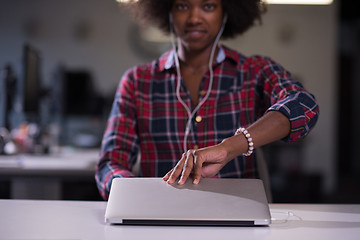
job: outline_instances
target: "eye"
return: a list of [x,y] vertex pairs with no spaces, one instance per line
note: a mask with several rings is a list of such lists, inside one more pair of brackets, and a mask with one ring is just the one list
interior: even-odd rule
[[188,9],[188,5],[184,3],[179,3],[175,4],[175,9],[181,11],[187,10]]
[[216,6],[214,5],[216,4],[208,3],[203,6],[204,10],[209,11],[210,11],[214,10]]

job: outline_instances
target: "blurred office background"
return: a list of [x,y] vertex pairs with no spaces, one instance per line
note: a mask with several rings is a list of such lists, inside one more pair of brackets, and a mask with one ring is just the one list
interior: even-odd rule
[[[67,0],[57,1],[35,0],[2,0],[0,4],[0,63],[2,83],[7,82],[7,88],[1,85],[0,126],[9,128],[18,133],[25,129],[32,129],[33,139],[32,146],[21,146],[36,156],[68,153],[80,149],[93,150],[95,160],[113,97],[119,80],[125,70],[134,65],[150,61],[169,48],[170,44],[154,29],[141,27],[132,20],[127,9],[120,8],[115,0]],[[360,101],[357,94],[360,89],[357,70],[360,66],[360,14],[349,0],[335,0],[331,5],[270,5],[261,25],[257,24],[243,36],[225,42],[225,44],[246,54],[260,54],[270,56],[285,67],[317,97],[320,108],[320,118],[313,132],[304,140],[298,143],[288,144],[280,142],[265,146],[264,151],[269,169],[274,202],[311,202],[360,203],[360,163],[357,150],[359,143],[359,129],[355,124],[360,121]],[[56,196],[63,199],[99,200],[94,180],[88,176],[85,180],[73,179],[61,181],[61,194]],[[11,173],[0,176],[0,198],[13,198]],[[23,103],[25,98],[27,103],[41,101],[38,109]],[[7,157],[4,152],[0,156],[0,169],[2,160]],[[7,104],[12,101],[11,109]]]

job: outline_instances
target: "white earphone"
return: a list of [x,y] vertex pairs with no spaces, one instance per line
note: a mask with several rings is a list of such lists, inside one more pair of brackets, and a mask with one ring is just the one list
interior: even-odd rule
[[209,69],[210,75],[209,86],[206,94],[203,98],[194,109],[193,112],[182,99],[180,95],[181,79],[181,75],[179,59],[176,48],[175,41],[173,25],[173,17],[171,13],[169,15],[170,31],[172,47],[174,52],[175,64],[177,71],[177,75],[178,79],[176,89],[176,96],[179,101],[183,106],[187,112],[188,116],[188,120],[186,125],[183,146],[184,153],[187,151],[187,139],[191,129],[191,122],[193,118],[196,113],[208,98],[210,94],[212,88],[213,82],[213,73],[212,60],[214,56],[217,44],[224,30],[227,20],[227,14],[225,14],[222,21],[222,25],[217,35],[212,48],[209,60]]

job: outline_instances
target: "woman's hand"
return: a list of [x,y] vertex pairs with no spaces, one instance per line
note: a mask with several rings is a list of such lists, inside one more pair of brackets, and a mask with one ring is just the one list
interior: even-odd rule
[[181,159],[178,162],[175,167],[168,172],[163,178],[164,181],[166,181],[170,184],[175,182],[178,177],[180,177],[178,184],[183,185],[186,181],[190,174],[193,179],[193,184],[198,184],[201,177],[211,177],[217,174],[228,161],[227,158],[228,154],[226,150],[222,144],[217,145],[196,150],[192,149],[183,154]]
[[[242,133],[225,139],[219,144],[196,150],[188,150],[182,157],[173,169],[172,169],[162,178],[169,183],[174,183],[179,176],[180,178],[177,184],[184,184],[189,176],[192,176],[194,184],[198,184],[201,177],[211,177],[217,174],[223,167],[226,163],[238,156],[248,151],[248,142]],[[287,136],[290,132],[290,122],[288,118],[280,112],[274,111],[270,111],[248,128],[254,143],[254,147],[258,147],[281,139]]]

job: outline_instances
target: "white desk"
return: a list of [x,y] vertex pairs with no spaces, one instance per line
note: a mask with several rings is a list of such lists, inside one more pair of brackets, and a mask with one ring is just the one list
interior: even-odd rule
[[268,227],[172,227],[142,226],[131,226],[109,225],[104,223],[104,217],[106,202],[47,201],[35,200],[0,200],[0,239],[73,239],[95,240],[112,239],[124,239],[129,240],[134,239],[159,240],[163,239],[170,240],[198,240],[243,239],[247,240],[258,239],[277,240],[281,239],[302,240],[319,240],[323,239],[330,240],[334,239],[355,240],[360,239],[360,205],[297,205],[273,204],[269,206],[275,217],[285,219],[287,210],[295,214],[286,221],[277,221]]
[[9,180],[11,183],[11,198],[18,199],[61,199],[61,181],[65,179],[73,180],[94,179],[95,168],[98,160],[99,150],[95,149],[63,149],[62,153],[47,155],[38,155],[24,154],[9,156],[0,155],[0,180]]

